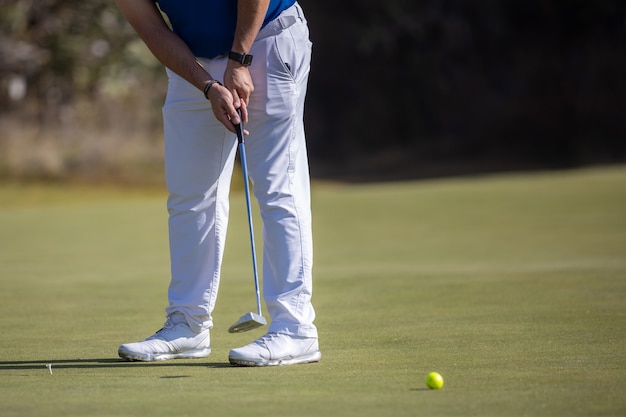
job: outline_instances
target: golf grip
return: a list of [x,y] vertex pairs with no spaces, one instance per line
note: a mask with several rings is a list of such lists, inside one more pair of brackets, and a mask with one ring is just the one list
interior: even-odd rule
[[238,114],[241,122],[235,126],[237,136],[242,169],[246,202],[250,238],[254,278],[258,316],[261,316],[261,306],[259,285],[254,234],[252,215],[251,202],[248,180],[248,174],[246,157],[244,139],[242,124],[242,118],[241,109],[237,109]]

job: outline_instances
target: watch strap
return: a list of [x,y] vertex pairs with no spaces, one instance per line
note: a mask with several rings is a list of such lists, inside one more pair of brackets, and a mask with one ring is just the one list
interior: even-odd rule
[[228,58],[237,62],[246,67],[251,65],[253,58],[253,56],[245,53],[241,54],[233,51],[229,51]]

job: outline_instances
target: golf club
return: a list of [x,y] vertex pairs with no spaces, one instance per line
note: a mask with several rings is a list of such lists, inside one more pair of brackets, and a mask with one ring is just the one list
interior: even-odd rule
[[235,126],[238,142],[240,159],[243,173],[245,194],[251,246],[254,279],[256,295],[257,309],[257,313],[251,312],[245,314],[227,330],[231,333],[237,333],[249,331],[267,324],[266,319],[262,316],[256,254],[252,216],[250,193],[248,183],[248,174],[245,149],[241,110],[237,109],[241,122]]

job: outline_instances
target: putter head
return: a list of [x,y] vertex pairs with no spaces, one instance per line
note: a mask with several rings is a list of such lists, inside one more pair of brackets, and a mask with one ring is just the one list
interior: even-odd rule
[[266,319],[261,315],[250,312],[241,317],[239,320],[228,329],[229,333],[237,333],[249,331],[263,326],[267,324]]

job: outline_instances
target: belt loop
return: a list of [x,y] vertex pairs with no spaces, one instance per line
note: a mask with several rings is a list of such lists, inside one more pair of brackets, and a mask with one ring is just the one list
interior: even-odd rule
[[274,36],[293,25],[300,19],[301,23],[306,23],[298,3],[293,3],[295,4],[286,10],[278,17],[267,24],[258,34],[256,40],[260,40],[269,36]]
[[296,1],[294,4],[295,7],[297,12],[298,18],[303,22],[305,21],[302,10],[298,2]]
[[296,21],[297,19],[295,16],[291,15],[287,15],[285,16],[280,16],[278,19],[280,25],[282,30],[286,29],[293,25]]

